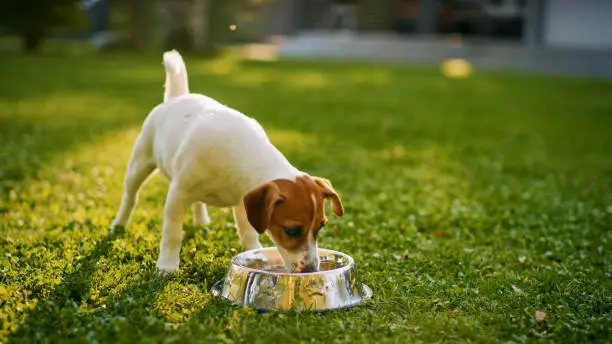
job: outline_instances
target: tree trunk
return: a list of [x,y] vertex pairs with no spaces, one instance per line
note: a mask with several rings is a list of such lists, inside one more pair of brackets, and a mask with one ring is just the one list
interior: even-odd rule
[[193,21],[192,25],[193,31],[193,46],[195,51],[204,52],[210,50],[210,41],[209,32],[210,26],[209,22],[210,16],[210,0],[194,0],[193,17]]
[[129,44],[131,48],[139,50],[146,48],[150,35],[150,13],[149,9],[151,5],[151,0],[128,0],[128,7],[130,19],[129,38]]
[[44,30],[38,30],[30,28],[21,33],[22,47],[24,51],[29,52],[34,52],[38,51],[41,46],[45,36]]
[[166,21],[166,30],[164,42],[164,50],[175,49],[182,51],[194,51],[194,41],[190,26],[192,19],[193,0],[166,0],[165,3],[167,16]]

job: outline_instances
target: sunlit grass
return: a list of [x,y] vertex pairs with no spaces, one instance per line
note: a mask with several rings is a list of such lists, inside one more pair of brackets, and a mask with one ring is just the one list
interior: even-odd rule
[[[205,228],[193,226],[188,215],[179,275],[163,280],[154,275],[167,181],[158,175],[145,184],[130,227],[111,237],[106,230],[119,204],[125,168],[141,124],[149,110],[162,99],[163,72],[160,55],[110,55],[63,57],[0,57],[4,79],[0,86],[0,327],[0,342],[88,341],[109,342],[165,341],[244,342],[513,342],[544,340],[555,342],[606,341],[610,330],[610,270],[612,195],[611,84],[596,81],[476,73],[464,80],[449,80],[436,71],[326,62],[252,63],[230,56],[207,61],[186,55],[193,91],[201,91],[260,120],[273,142],[298,168],[330,179],[343,197],[346,215],[340,219],[333,217],[320,236],[319,246],[344,251],[356,259],[360,278],[374,289],[374,300],[358,308],[324,314],[257,314],[210,297],[209,288],[224,275],[230,258],[241,250],[229,210],[211,208],[212,224]],[[536,321],[536,311],[547,313],[544,321]]]
[[378,85],[383,86],[389,84],[391,81],[391,73],[389,70],[378,68],[367,68],[369,69],[356,70],[347,75],[347,81],[352,84]]
[[288,79],[289,84],[302,86],[307,87],[319,88],[322,86],[329,84],[329,79],[325,77],[322,72],[310,71],[312,72],[302,72],[296,73]]

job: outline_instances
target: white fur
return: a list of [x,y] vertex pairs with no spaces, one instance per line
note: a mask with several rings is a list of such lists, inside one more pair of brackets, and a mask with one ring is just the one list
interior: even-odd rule
[[[241,243],[246,249],[260,248],[258,234],[248,221],[242,200],[244,193],[266,182],[279,178],[294,179],[302,173],[291,165],[281,152],[274,147],[257,121],[206,96],[199,94],[189,94],[187,72],[183,60],[177,51],[165,52],[163,57],[166,74],[164,101],[153,109],[146,119],[134,147],[125,178],[124,193],[121,205],[112,226],[126,225],[136,203],[138,190],[151,173],[158,169],[170,182],[164,212],[163,230],[157,267],[164,272],[171,272],[178,269],[184,216],[189,206],[193,205],[195,223],[207,224],[209,220],[205,204],[222,207],[232,207]],[[291,257],[287,264],[294,264],[295,259],[304,259],[304,254],[299,257]]]
[[[292,252],[285,249],[279,245],[276,245],[285,263],[289,265],[288,269],[295,271],[296,269],[300,271],[306,267],[309,267],[308,270],[312,270],[313,266],[317,271],[319,266],[318,247],[312,231],[309,231],[307,242],[306,250]],[[313,211],[317,212],[317,200],[314,194],[310,194],[313,205]],[[275,242],[273,236],[268,236]],[[311,227],[315,226],[315,223],[311,223]],[[316,216],[312,216],[313,222]]]
[[313,201],[313,207],[316,211],[317,207],[317,202],[316,198],[314,194],[309,195],[311,196],[311,200]]
[[179,53],[174,50],[163,53],[163,61],[166,71],[166,76],[164,102],[165,102],[174,97],[190,93],[189,92],[187,71],[183,60]]

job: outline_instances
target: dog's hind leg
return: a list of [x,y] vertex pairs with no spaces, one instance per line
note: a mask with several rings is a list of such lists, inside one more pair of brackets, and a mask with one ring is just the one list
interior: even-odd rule
[[183,232],[183,223],[185,214],[191,202],[175,183],[171,183],[166,200],[164,211],[164,217],[162,237],[160,245],[160,252],[156,266],[161,273],[171,273],[177,270],[179,266],[180,254],[180,250],[182,242]]
[[124,182],[124,189],[121,204],[116,216],[112,223],[111,228],[114,228],[119,225],[124,227],[128,223],[134,208],[137,202],[138,192],[141,186],[156,169],[156,164],[151,155],[147,151],[149,147],[143,138],[139,137],[134,149],[131,159],[128,166]]
[[211,223],[208,213],[206,204],[200,202],[196,202],[192,204],[193,215],[194,217],[194,224],[197,225],[207,225]]

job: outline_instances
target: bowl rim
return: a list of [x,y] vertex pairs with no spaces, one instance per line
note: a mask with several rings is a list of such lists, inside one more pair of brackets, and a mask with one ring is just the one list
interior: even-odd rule
[[[317,313],[325,313],[356,307],[372,299],[373,295],[373,290],[367,284],[360,282],[356,282],[361,294],[358,301],[348,304],[327,308],[302,309],[297,312],[307,311]],[[277,312],[284,313],[291,312],[291,309],[260,306],[256,306],[242,302],[232,300],[222,295],[225,281],[222,279],[213,284],[210,290],[211,294],[216,297],[221,297],[228,301],[232,304],[246,306],[250,307],[261,313],[268,312]]]
[[348,260],[348,264],[344,266],[335,269],[304,273],[296,272],[274,271],[270,271],[248,267],[238,263],[237,262],[238,257],[257,251],[278,251],[278,247],[266,247],[253,249],[242,252],[232,257],[231,262],[232,265],[244,270],[251,272],[269,275],[284,276],[305,276],[322,275],[332,273],[339,273],[350,269],[355,266],[354,259],[350,256],[342,252],[334,250],[322,248],[317,248],[317,253],[321,252],[321,251],[344,257]]

